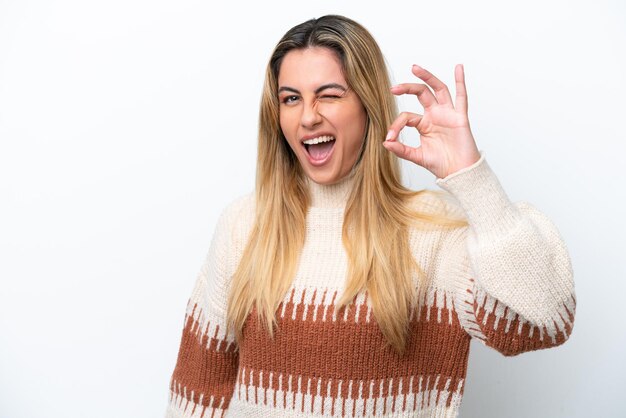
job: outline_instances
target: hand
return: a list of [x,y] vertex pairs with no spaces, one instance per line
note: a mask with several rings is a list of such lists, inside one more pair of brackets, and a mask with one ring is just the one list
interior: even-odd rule
[[[386,139],[383,143],[386,149],[392,152],[399,157],[415,163],[427,169],[439,178],[444,178],[453,173],[475,163],[481,157],[469,126],[467,98],[463,66],[459,63],[455,68],[456,94],[456,102],[454,105],[447,86],[428,71],[416,65],[412,67],[413,74],[426,82],[426,84],[414,83],[404,83],[391,87],[392,93],[396,95],[407,94],[415,94],[424,108],[424,115],[408,112],[402,112],[391,125]],[[405,126],[415,127],[420,134],[420,146],[414,148],[405,145],[397,141],[399,133]],[[434,90],[434,96],[428,85]]]

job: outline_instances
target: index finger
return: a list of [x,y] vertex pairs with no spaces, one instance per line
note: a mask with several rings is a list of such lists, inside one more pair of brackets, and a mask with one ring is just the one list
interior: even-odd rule
[[416,64],[413,64],[412,69],[413,74],[420,78],[434,90],[438,103],[453,106],[452,99],[449,91],[447,86],[430,72]]
[[402,83],[391,87],[392,93],[396,95],[407,94],[412,94],[416,95],[419,101],[425,109],[426,109],[438,103],[437,100],[430,89],[424,84],[410,83]]

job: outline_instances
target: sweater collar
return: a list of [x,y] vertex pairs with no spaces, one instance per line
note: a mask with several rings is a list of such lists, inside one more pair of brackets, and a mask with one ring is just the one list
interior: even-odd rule
[[306,181],[311,200],[311,207],[324,208],[344,208],[355,181],[355,169],[352,169],[346,176],[334,184],[328,185],[319,184],[315,182],[307,176]]

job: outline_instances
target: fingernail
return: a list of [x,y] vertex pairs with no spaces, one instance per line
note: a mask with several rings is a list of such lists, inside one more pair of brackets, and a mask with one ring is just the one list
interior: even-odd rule
[[391,139],[394,135],[394,130],[389,130],[388,132],[385,140],[387,141]]

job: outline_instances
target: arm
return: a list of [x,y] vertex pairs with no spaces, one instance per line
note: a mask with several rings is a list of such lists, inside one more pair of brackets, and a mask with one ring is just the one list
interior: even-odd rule
[[[399,157],[420,165],[437,176],[436,183],[459,201],[461,214],[467,215],[469,227],[447,235],[443,257],[447,258],[444,268],[456,292],[456,308],[460,321],[468,333],[509,356],[530,350],[558,345],[568,338],[573,326],[575,303],[571,264],[567,250],[556,228],[541,212],[524,202],[513,204],[508,198],[478,149],[469,125],[468,102],[463,65],[455,65],[456,98],[454,102],[446,85],[424,68],[414,65],[411,72],[426,83],[404,83],[392,87],[391,92],[396,95],[415,94],[425,110],[422,114],[402,112],[390,126],[384,147]],[[400,131],[407,126],[416,128],[420,135],[420,146],[410,147],[397,140]]]
[[170,392],[166,418],[178,418],[202,416],[223,416],[228,408],[236,380],[238,361],[238,352],[233,335],[224,334],[227,293],[226,286],[231,270],[229,252],[232,232],[230,226],[230,212],[227,208],[219,217],[208,253],[198,275],[187,306],[177,361],[170,382]]
[[526,202],[511,203],[481,152],[481,158],[472,165],[435,181],[439,186],[453,195],[460,205],[451,209],[467,217],[469,226],[450,233],[444,245],[447,273],[456,294],[456,308],[461,324],[469,334],[505,355],[515,355],[528,351],[556,346],[566,341],[572,331],[576,304],[571,263],[567,249],[555,225],[541,212]]

